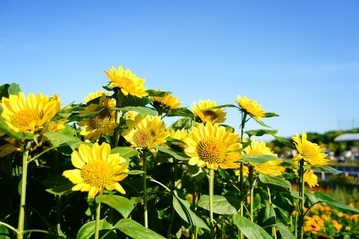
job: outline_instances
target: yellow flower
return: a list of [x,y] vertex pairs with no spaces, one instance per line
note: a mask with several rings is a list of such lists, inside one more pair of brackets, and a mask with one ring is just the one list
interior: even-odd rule
[[[282,163],[282,159],[278,159],[272,160],[270,160],[262,164],[250,163],[254,166],[254,170],[261,174],[268,175],[278,176],[282,174],[285,170],[285,167],[279,165]],[[266,146],[265,142],[261,142],[254,140],[252,140],[249,146],[245,147],[241,154],[252,155],[270,155],[276,157],[278,156],[274,153]]]
[[109,96],[109,92],[107,92],[100,90],[95,91],[97,92],[92,92],[87,96],[84,97],[84,102],[87,103],[92,100],[100,97],[104,94],[107,96]]
[[133,146],[141,150],[144,149],[152,150],[154,146],[158,146],[164,144],[166,141],[166,139],[169,135],[168,131],[166,131],[166,124],[162,121],[160,116],[151,117],[149,114],[144,117],[141,115],[137,115],[134,121],[130,120],[126,121],[128,129],[124,130],[123,135],[126,140]]
[[312,170],[306,170],[304,174],[304,181],[308,184],[309,188],[310,186],[311,188],[319,185],[318,183],[318,179],[316,175],[314,174]]
[[332,223],[335,228],[337,232],[341,232],[339,231],[341,230],[343,226],[336,220],[332,220]]
[[184,142],[188,134],[186,130],[182,129],[183,130],[175,130],[177,131],[171,130],[169,131],[170,135],[170,138],[177,140],[179,140],[172,143],[172,147],[174,147],[179,150],[182,151],[183,151],[186,146],[186,144]]
[[237,97],[236,101],[243,111],[259,119],[260,120],[264,117],[265,113],[265,112],[261,107],[261,105],[257,103],[257,101],[249,99],[246,97],[237,96]]
[[152,102],[153,107],[161,113],[164,112],[166,112],[171,109],[175,109],[179,107],[182,103],[178,101],[178,98],[169,94],[167,94],[163,96],[154,96],[150,97],[153,103]]
[[106,75],[110,81],[109,87],[114,88],[120,88],[120,89],[123,93],[123,94],[127,96],[128,94],[133,95],[139,98],[141,98],[147,96],[148,94],[144,85],[145,79],[137,77],[136,75],[132,73],[130,69],[128,69],[124,70],[122,66],[119,66],[117,70],[116,70],[115,66],[108,70],[104,70]]
[[298,153],[293,159],[293,160],[299,162],[297,161],[303,160],[307,163],[313,166],[323,166],[328,164],[330,160],[326,159],[326,154],[322,152],[326,149],[320,147],[320,146],[307,140],[307,134],[303,133],[301,138],[297,133],[297,135],[292,137]]
[[192,165],[196,165],[200,167],[205,167],[217,170],[219,166],[221,169],[238,168],[239,166],[237,162],[241,157],[239,150],[241,146],[238,142],[238,135],[217,124],[206,123],[205,125],[199,124],[191,129],[191,131],[185,141],[187,145],[184,152],[190,157],[189,164]]
[[226,113],[222,108],[210,109],[208,108],[214,107],[216,106],[216,102],[212,101],[208,99],[209,100],[200,100],[198,106],[194,101],[193,105],[194,104],[192,108],[193,112],[196,116],[196,121],[198,121],[202,123],[208,123],[206,122],[215,123],[222,123],[225,121],[226,117]]
[[101,134],[105,134],[111,136],[112,136],[117,125],[115,122],[115,111],[109,109],[117,104],[114,99],[110,99],[104,94],[100,97],[99,104],[91,104],[84,109],[83,111],[79,112],[80,116],[93,113],[95,115],[89,116],[91,117],[86,117],[82,120],[78,122],[79,125],[84,127],[80,133],[85,139],[89,139],[94,142],[100,138]]
[[35,133],[42,129],[44,124],[51,120],[54,116],[60,109],[61,105],[58,94],[50,98],[41,94],[34,95],[33,93],[29,93],[27,99],[22,91],[17,95],[10,95],[9,98],[2,98],[2,102],[0,104],[0,108],[2,108],[1,117],[3,117],[6,123],[13,131],[18,132],[22,132]]
[[282,174],[285,170],[285,167],[279,165],[283,162],[282,161],[281,159],[276,159],[278,160],[271,160],[264,163],[260,165],[254,165],[254,170],[261,174],[268,175],[278,176]]
[[71,189],[74,191],[88,191],[89,198],[93,198],[98,194],[103,194],[105,189],[110,191],[115,190],[125,195],[125,189],[118,183],[127,177],[128,168],[128,164],[125,159],[118,154],[110,154],[111,150],[110,145],[106,143],[99,144],[95,143],[92,147],[84,144],[79,146],[78,151],[74,151],[71,155],[71,161],[76,169],[63,171],[63,175],[76,185]]
[[[243,165],[243,175],[244,177],[248,177],[249,173],[249,168],[247,166]],[[240,176],[240,169],[236,169],[238,170],[235,170],[235,174],[236,176]]]

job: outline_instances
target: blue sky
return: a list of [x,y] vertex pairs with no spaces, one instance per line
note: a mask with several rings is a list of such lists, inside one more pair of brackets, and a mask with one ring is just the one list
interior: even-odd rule
[[[220,104],[233,103],[238,95],[257,100],[266,111],[278,113],[279,117],[267,119],[263,121],[279,131],[278,135],[286,137],[303,132],[322,132],[359,126],[358,102],[359,97],[359,0],[320,0],[288,1],[283,0],[163,1],[156,0],[130,1],[71,1],[67,0],[57,1],[10,1],[0,0],[0,83],[18,83],[24,92],[42,93],[46,95],[59,94],[64,105],[74,101],[78,103],[89,93],[100,89],[108,82],[103,70],[119,65],[130,69],[137,75],[146,79],[145,85],[149,89],[160,89],[172,92],[188,107],[202,99],[211,99]],[[231,109],[227,116],[227,124],[237,127],[240,115]],[[249,128],[261,128],[253,122]]]

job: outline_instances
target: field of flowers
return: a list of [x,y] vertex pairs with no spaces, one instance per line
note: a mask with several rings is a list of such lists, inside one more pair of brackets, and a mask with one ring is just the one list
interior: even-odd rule
[[[61,106],[60,95],[49,96],[30,93],[26,96],[16,83],[0,85],[0,234],[0,238],[96,238],[170,239],[175,238],[247,238],[251,239],[284,238],[358,238],[359,201],[339,202],[325,192],[313,190],[319,183],[314,171],[321,171],[335,174],[340,173],[329,165],[324,146],[309,142],[306,133],[295,136],[289,141],[276,136],[277,131],[269,127],[264,120],[269,117],[278,117],[276,113],[268,112],[256,101],[239,95],[230,104],[218,105],[210,99],[197,102],[190,108],[182,107],[178,98],[168,91],[146,89],[145,80],[127,69],[111,67],[105,71],[103,89],[89,94],[82,103]],[[290,160],[281,159],[259,138],[264,135],[270,135],[298,153]],[[227,108],[237,109],[240,126],[236,129],[226,124]],[[249,120],[256,122],[259,128],[255,130],[247,130],[246,125]],[[164,123],[169,116],[176,120],[170,126]]]

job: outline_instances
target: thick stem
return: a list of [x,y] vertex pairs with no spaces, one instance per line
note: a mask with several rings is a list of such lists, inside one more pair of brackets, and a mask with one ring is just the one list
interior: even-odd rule
[[95,239],[99,239],[100,222],[101,204],[101,203],[97,203],[96,206],[96,210],[95,225],[95,237],[94,237]]
[[[120,137],[119,132],[121,117],[121,112],[117,109],[116,111],[115,118],[116,116],[115,121],[117,125],[117,126],[114,133],[114,138],[113,147],[117,147],[118,146],[119,138]],[[123,103],[124,95],[121,90],[117,89],[116,91],[115,89],[116,101],[116,107],[119,108],[121,108]]]
[[249,182],[250,201],[249,203],[250,209],[250,220],[253,222],[254,221],[253,216],[253,195],[254,191],[253,182],[253,177],[254,169],[252,165],[250,165],[249,168],[249,174],[248,178]]
[[303,230],[304,224],[304,196],[305,198],[304,191],[305,184],[304,179],[304,175],[305,171],[304,166],[304,161],[302,160],[300,161],[299,170],[299,201],[299,234],[298,238],[303,239],[304,237],[304,228]]
[[143,193],[144,211],[144,225],[147,229],[148,227],[148,215],[147,192],[147,162],[146,158],[147,154],[145,149],[143,152],[142,158],[143,166],[143,172],[144,170],[143,177]]
[[26,148],[23,148],[23,152],[22,171],[21,190],[20,206],[19,213],[18,230],[17,239],[23,239],[24,233],[25,215],[26,197],[27,177],[29,159],[29,155],[30,141],[26,146]]
[[209,173],[209,204],[210,220],[211,238],[213,239],[214,237],[214,224],[213,209],[213,205],[214,187],[214,169],[210,169]]
[[[168,229],[167,232],[167,238],[170,239],[171,237],[173,222],[174,222],[175,210],[172,204],[171,208],[171,212],[170,216]],[[175,190],[175,186],[177,179],[177,164],[178,162],[176,158],[174,158],[173,161],[173,177],[172,188],[173,192]]]

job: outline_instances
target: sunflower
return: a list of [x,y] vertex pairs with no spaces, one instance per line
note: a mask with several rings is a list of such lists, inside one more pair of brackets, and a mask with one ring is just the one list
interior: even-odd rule
[[[178,98],[170,94],[166,94],[163,96],[151,96],[152,104],[155,109],[160,112],[166,112],[171,109],[175,109],[179,107],[182,103],[178,101]],[[161,92],[160,90],[159,92]]]
[[172,142],[171,147],[180,151],[183,151],[186,146],[186,144],[184,142],[188,134],[186,130],[182,129],[180,130],[171,130],[169,131],[170,137],[171,138],[175,140],[175,141]]
[[265,112],[261,107],[261,105],[257,103],[257,101],[249,99],[246,97],[237,96],[237,97],[236,101],[242,110],[250,115],[259,119],[260,120],[264,117],[265,113]]
[[83,115],[93,114],[92,116],[86,117],[82,120],[78,122],[79,125],[84,127],[80,133],[84,138],[92,141],[96,141],[100,138],[101,134],[105,134],[111,136],[112,136],[117,125],[115,121],[115,111],[110,109],[111,107],[115,107],[116,103],[114,99],[110,99],[104,94],[100,97],[99,104],[91,104],[84,109],[84,110],[79,112],[80,116]]
[[279,165],[282,163],[282,159],[278,159],[276,154],[271,151],[266,145],[265,142],[261,142],[254,140],[252,140],[250,144],[246,147],[244,149],[241,154],[250,155],[258,155],[256,156],[265,155],[269,155],[274,157],[277,158],[273,160],[269,160],[261,164],[251,163],[251,164],[254,168],[255,171],[261,174],[267,175],[271,175],[276,176],[280,175],[285,171],[284,167]]
[[109,87],[114,88],[120,88],[120,89],[123,93],[123,94],[127,96],[128,94],[133,95],[139,98],[141,98],[147,96],[148,94],[144,85],[145,79],[137,77],[136,75],[132,73],[130,69],[128,69],[124,70],[122,66],[119,66],[117,71],[115,67],[110,68],[109,70],[105,70],[105,73],[109,80],[110,80]]
[[308,185],[310,187],[314,187],[319,185],[318,182],[318,180],[317,175],[314,174],[312,170],[306,170],[304,173],[304,180]]
[[71,189],[74,191],[88,191],[89,198],[93,198],[98,194],[103,194],[105,189],[110,191],[115,190],[125,195],[125,189],[118,183],[127,177],[128,168],[128,164],[126,160],[118,154],[110,154],[111,150],[110,145],[106,143],[99,144],[95,143],[92,147],[84,144],[79,146],[78,151],[74,151],[71,155],[71,162],[76,169],[63,171],[63,175],[76,185]]
[[185,152],[190,158],[189,163],[191,165],[197,165],[200,167],[205,167],[217,170],[219,167],[223,169],[234,168],[238,168],[239,166],[237,162],[241,157],[239,150],[241,146],[238,142],[238,135],[217,124],[205,123],[207,124],[199,124],[192,128],[185,140],[186,145]]
[[299,153],[292,159],[295,161],[300,162],[298,161],[303,160],[307,163],[313,166],[324,166],[329,164],[329,160],[327,159],[326,158],[326,154],[322,152],[325,150],[325,149],[316,144],[311,142],[307,140],[307,134],[303,133],[301,138],[297,133],[297,135],[292,137],[293,140],[297,151]]
[[51,98],[44,96],[41,94],[34,95],[33,93],[29,93],[27,99],[22,91],[17,95],[11,95],[7,98],[3,97],[0,106],[3,109],[0,116],[3,117],[6,123],[13,131],[18,132],[22,132],[35,133],[39,131],[43,128],[44,124],[51,120],[60,109],[61,103],[58,95],[55,95]]
[[147,149],[153,152],[153,147],[161,145],[165,143],[166,139],[169,135],[168,131],[166,131],[166,126],[159,115],[154,117],[147,115],[144,117],[141,115],[137,115],[135,120],[127,120],[126,123],[128,128],[123,131],[123,136],[132,146],[137,148],[141,150]]
[[226,117],[226,113],[222,108],[210,109],[211,108],[216,106],[216,102],[212,101],[208,99],[209,100],[200,100],[198,106],[194,101],[193,105],[194,104],[192,108],[193,112],[196,116],[196,120],[201,122],[202,123],[208,123],[206,122],[215,123],[222,123],[225,121]]
[[97,92],[93,92],[89,93],[89,95],[84,97],[84,102],[87,103],[92,100],[100,97],[104,94],[107,96],[109,96],[109,92],[107,92],[100,90],[95,91]]

